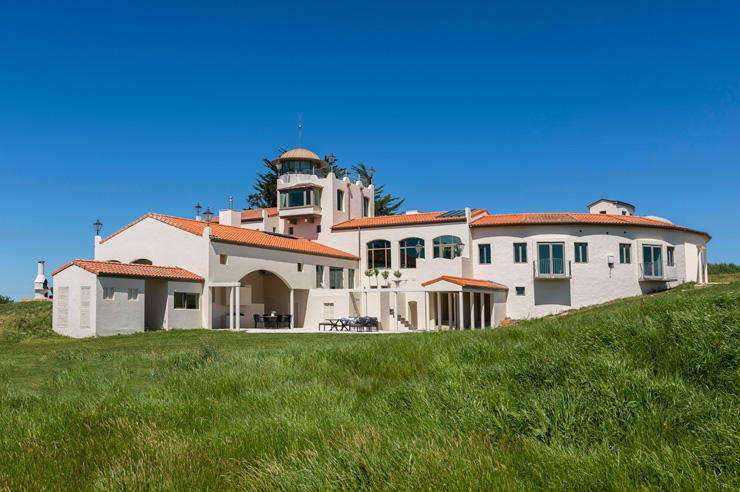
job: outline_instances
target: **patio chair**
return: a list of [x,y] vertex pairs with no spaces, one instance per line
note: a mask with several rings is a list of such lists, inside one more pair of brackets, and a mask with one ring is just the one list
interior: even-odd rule
[[257,328],[259,323],[262,322],[261,317],[259,314],[254,314],[253,317],[254,323],[254,327]]
[[292,315],[288,314],[289,315],[279,315],[278,318],[278,325],[279,327],[290,328]]

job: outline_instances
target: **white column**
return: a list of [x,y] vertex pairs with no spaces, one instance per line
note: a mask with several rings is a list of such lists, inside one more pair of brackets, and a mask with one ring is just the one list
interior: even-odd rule
[[494,309],[495,293],[491,292],[493,293],[488,294],[490,302],[490,307],[489,305],[490,313],[490,325],[492,328],[495,327],[495,318],[494,320],[495,313]]
[[234,288],[232,285],[229,292],[229,329],[234,330],[234,307],[235,295]]
[[235,291],[235,327],[238,331],[241,327],[240,326],[240,286],[234,287]]
[[462,291],[457,294],[458,298],[458,311],[459,313],[457,323],[457,327],[461,330],[465,328],[464,323],[464,292]]
[[452,299],[452,295],[449,291],[446,294],[448,306],[448,326],[451,330],[452,329],[454,325],[453,326],[454,304]]
[[485,327],[485,294],[481,292],[479,295],[480,299],[480,327],[481,329]]
[[294,328],[295,324],[295,316],[294,295],[294,289],[290,289],[290,329]]
[[441,325],[441,293],[436,291],[435,296],[435,308],[436,312],[435,323],[435,328],[439,328]]
[[475,293],[470,291],[469,295],[469,299],[470,327],[471,329],[475,328]]

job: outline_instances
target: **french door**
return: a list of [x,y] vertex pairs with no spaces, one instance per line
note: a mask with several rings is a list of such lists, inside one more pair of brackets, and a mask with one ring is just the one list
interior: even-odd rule
[[662,259],[662,247],[655,245],[644,245],[642,246],[644,276],[649,277],[662,277],[663,272]]
[[540,274],[547,274],[560,275],[564,274],[564,243],[538,243],[538,258],[539,256],[538,268]]

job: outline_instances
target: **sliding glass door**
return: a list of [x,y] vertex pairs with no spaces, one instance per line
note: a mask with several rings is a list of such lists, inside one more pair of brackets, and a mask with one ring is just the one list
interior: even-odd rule
[[560,275],[564,274],[564,243],[538,243],[538,254],[539,258],[538,267],[540,274],[545,274]]
[[662,277],[663,272],[662,261],[662,250],[661,246],[653,245],[643,245],[643,261],[644,277]]

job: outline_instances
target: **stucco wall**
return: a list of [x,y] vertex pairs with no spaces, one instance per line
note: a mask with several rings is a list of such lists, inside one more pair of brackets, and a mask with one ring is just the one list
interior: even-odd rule
[[[96,335],[103,336],[141,332],[145,330],[145,283],[144,279],[99,276],[96,292],[97,306],[97,316]],[[114,288],[114,296],[112,300],[103,298],[103,290],[106,286]],[[128,288],[136,288],[139,292],[136,300],[128,301]]]
[[151,218],[146,218],[104,242],[95,246],[95,260],[115,260],[125,263],[141,258],[149,259],[156,265],[178,266],[202,276],[206,278],[208,261],[207,246],[208,242],[202,237],[179,229]]
[[[474,263],[475,278],[487,279],[509,286],[508,311],[511,318],[524,318],[540,316],[568,309],[585,306],[677,285],[686,280],[685,247],[688,236],[700,237],[687,232],[645,228],[605,226],[541,226],[472,228],[475,251],[481,243],[491,243],[493,263],[489,265],[481,265],[476,257]],[[533,263],[537,257],[537,242],[565,242],[565,260],[570,262],[573,277],[569,280],[534,280]],[[657,244],[663,246],[663,259],[665,271],[675,273],[677,280],[669,283],[637,281],[641,262],[641,245],[646,243]],[[574,242],[588,242],[588,263],[574,263]],[[513,242],[527,242],[527,264],[514,263]],[[631,244],[631,264],[619,264],[619,243]],[[665,247],[670,245],[675,248],[675,268],[666,267]],[[516,286],[525,287],[525,296],[517,296],[515,290]],[[614,257],[614,266],[610,269],[607,260],[610,255]]]
[[[375,278],[369,279],[363,274],[367,269],[367,243],[377,239],[383,239],[391,242],[391,274],[398,269],[401,273],[401,287],[408,289],[418,288],[422,282],[443,275],[465,276],[469,269],[465,265],[470,258],[470,230],[465,222],[446,224],[430,224],[401,227],[391,227],[375,228],[350,231],[336,231],[324,243],[339,249],[361,256],[359,271],[362,285],[366,287],[375,286]],[[401,268],[399,244],[400,240],[416,237],[423,239],[425,243],[425,260],[415,269]],[[451,260],[433,258],[433,239],[445,235],[459,236],[464,245],[461,257]],[[396,277],[390,276],[389,280]]]
[[[167,324],[167,329],[190,329],[203,327],[201,311],[204,300],[202,294],[203,283],[195,282],[169,281],[167,284],[167,291],[168,295],[167,302],[167,315],[168,319]],[[186,309],[174,309],[174,292],[181,292],[201,294],[199,301],[199,309],[192,310]]]
[[[55,332],[66,336],[78,338],[95,336],[96,308],[96,291],[98,287],[96,276],[79,267],[73,265],[53,276],[53,283],[55,291],[55,297],[53,303],[52,327]],[[87,313],[87,323],[81,321],[81,291],[83,287],[89,289],[89,307]]]

